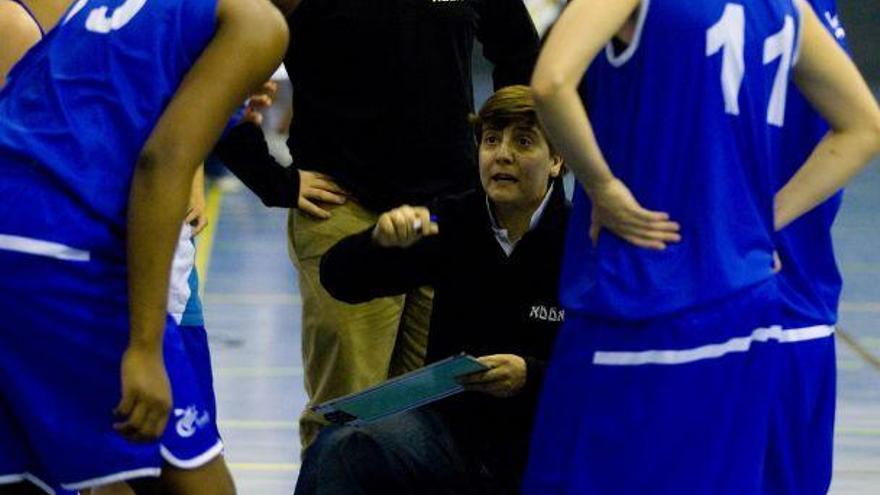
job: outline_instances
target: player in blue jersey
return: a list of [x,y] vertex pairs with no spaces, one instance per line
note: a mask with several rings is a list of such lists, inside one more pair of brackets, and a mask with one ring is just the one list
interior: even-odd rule
[[[771,416],[777,409],[775,398],[788,363],[779,361],[784,347],[796,345],[779,325],[781,300],[773,272],[774,233],[837,191],[880,150],[880,110],[859,73],[806,5],[785,0],[759,0],[742,4],[720,0],[620,0],[574,0],[550,34],[533,79],[543,121],[582,185],[576,194],[564,268],[561,296],[567,316],[545,384],[525,490],[528,494],[758,494],[767,489],[764,476]],[[830,124],[832,130],[778,194],[775,180],[781,158],[789,75],[792,65],[798,86]],[[589,64],[585,87],[589,118],[577,93],[578,84]],[[816,340],[824,335],[809,333],[798,337]],[[783,438],[782,450],[795,445]]]
[[[49,35],[15,66],[0,94],[0,297],[0,479],[1,493],[31,493],[35,486],[51,494],[50,485],[77,490],[128,479],[138,493],[234,494],[229,472],[217,457],[216,425],[201,412],[209,406],[196,387],[197,376],[188,363],[178,329],[165,310],[171,256],[183,217],[193,171],[246,93],[267,78],[282,56],[287,36],[283,18],[263,0],[77,0]],[[175,460],[164,446],[169,432],[176,434],[186,453]],[[173,404],[176,421],[167,421]],[[155,440],[165,431],[162,446]]]
[[[187,214],[172,264],[168,301],[168,312],[181,328],[180,335],[189,360],[195,372],[208,416],[216,419],[216,404],[208,343],[199,291],[199,279],[195,266],[195,247],[194,238],[208,225],[205,213],[204,178],[204,167],[199,167],[195,173]],[[11,66],[51,28],[66,9],[66,2],[55,0],[35,0],[33,6],[40,10],[36,13],[22,0],[4,1],[0,7],[7,16],[7,21],[2,30],[10,42],[0,49],[0,57]],[[166,455],[178,458],[184,457],[189,448],[186,441],[181,441],[175,431],[165,431],[163,447],[168,451]],[[92,495],[125,495],[132,492],[126,483],[121,482],[92,490]],[[56,495],[75,493],[56,486],[45,489],[54,491]],[[0,71],[0,78],[5,79],[7,71]],[[32,482],[39,484],[41,480],[32,478]]]
[[[773,411],[770,449],[766,471],[768,475],[768,493],[808,495],[827,493],[831,483],[836,382],[835,344],[833,334],[842,282],[836,263],[831,234],[831,227],[841,203],[842,192],[839,192],[779,232],[775,240],[783,266],[778,278],[783,305],[780,323],[788,341],[811,334],[821,336],[784,348],[783,358],[787,361],[777,397],[778,407]],[[782,133],[782,154],[775,187],[781,188],[797,171],[828,131],[828,126],[795,86],[789,89],[786,105],[786,123]],[[846,49],[846,34],[840,22],[834,0],[808,0],[821,22],[842,48]]]

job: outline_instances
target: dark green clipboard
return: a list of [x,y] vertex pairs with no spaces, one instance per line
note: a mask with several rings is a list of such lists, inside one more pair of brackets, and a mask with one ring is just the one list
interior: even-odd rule
[[431,364],[419,369],[392,379],[371,388],[314,406],[311,409],[332,423],[354,425],[368,423],[393,414],[410,410],[458,393],[465,389],[457,381],[458,377],[489,369],[473,357],[466,354],[460,354]]

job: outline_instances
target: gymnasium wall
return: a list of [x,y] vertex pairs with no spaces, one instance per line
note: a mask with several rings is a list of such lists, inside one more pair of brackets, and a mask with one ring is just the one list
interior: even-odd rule
[[847,31],[848,38],[854,59],[866,78],[876,87],[880,86],[880,0],[839,0],[840,17]]

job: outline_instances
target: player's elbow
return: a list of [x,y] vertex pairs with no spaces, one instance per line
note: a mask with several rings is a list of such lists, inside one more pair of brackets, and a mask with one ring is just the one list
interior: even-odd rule
[[190,177],[199,163],[187,154],[184,143],[174,140],[165,140],[152,136],[142,149],[135,163],[135,169],[140,176],[163,177],[169,177],[178,175]]
[[880,153],[880,110],[876,109],[857,121],[842,131],[849,133],[849,135],[857,138],[860,145],[867,153],[870,158]]
[[873,112],[873,117],[871,123],[868,127],[867,134],[870,145],[870,152],[872,156],[880,154],[880,110]]
[[225,30],[228,36],[234,37],[236,50],[249,54],[260,68],[269,67],[273,70],[279,65],[287,47],[289,36],[287,23],[280,11],[268,0],[221,0],[220,14],[221,28]]
[[256,0],[260,7],[257,13],[259,18],[254,21],[256,24],[251,34],[253,38],[252,42],[259,51],[279,64],[289,44],[289,32],[287,23],[283,15],[272,3],[267,0]]
[[545,103],[558,95],[565,87],[565,79],[561,73],[550,68],[546,69],[540,68],[533,75],[531,82],[532,89],[536,100],[539,104]]

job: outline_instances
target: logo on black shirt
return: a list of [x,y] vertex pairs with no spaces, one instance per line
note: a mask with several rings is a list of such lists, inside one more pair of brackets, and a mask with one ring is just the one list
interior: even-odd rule
[[549,308],[543,305],[535,305],[530,308],[529,319],[554,322],[564,322],[565,313],[564,310],[553,307]]

